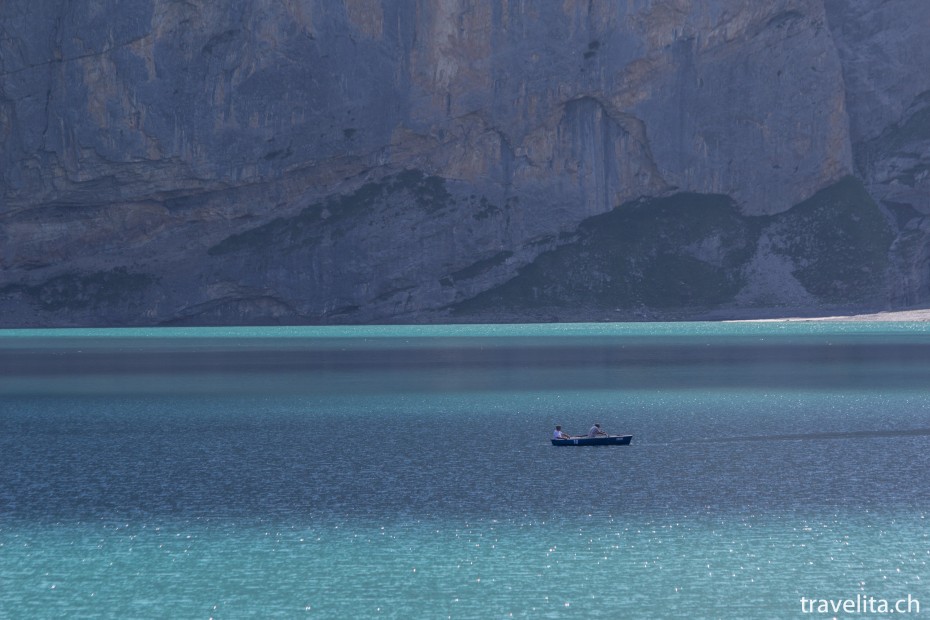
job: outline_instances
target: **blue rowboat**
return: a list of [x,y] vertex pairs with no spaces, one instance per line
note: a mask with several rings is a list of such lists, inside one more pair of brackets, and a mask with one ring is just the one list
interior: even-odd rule
[[582,437],[567,439],[551,439],[552,445],[557,446],[574,446],[629,445],[633,435],[620,435],[618,436]]

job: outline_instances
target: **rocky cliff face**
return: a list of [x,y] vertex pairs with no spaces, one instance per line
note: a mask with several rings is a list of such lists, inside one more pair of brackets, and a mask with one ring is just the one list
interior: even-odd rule
[[471,3],[465,0],[381,1],[250,0],[245,1],[93,0],[87,2],[7,0],[0,5],[0,321],[4,325],[166,324],[675,317],[750,308],[883,307],[923,303],[930,297],[930,88],[930,4],[917,0],[878,4],[869,0],[720,0],[698,3],[675,0]]

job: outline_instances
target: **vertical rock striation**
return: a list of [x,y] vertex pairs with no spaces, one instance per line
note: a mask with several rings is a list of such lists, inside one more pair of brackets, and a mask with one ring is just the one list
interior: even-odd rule
[[826,9],[842,63],[850,120],[850,133],[857,175],[865,181],[868,191],[891,216],[899,232],[891,253],[894,262],[892,302],[905,305],[924,303],[930,298],[930,237],[930,135],[930,74],[920,69],[930,63],[930,45],[926,36],[930,28],[930,6],[917,0],[894,3],[877,3],[864,0],[827,0]]
[[719,0],[697,3],[675,0],[471,3],[464,0],[235,1],[91,0],[86,3],[6,1],[0,5],[0,305],[3,325],[289,323],[604,317],[695,316],[713,309],[867,307],[923,302],[930,296],[928,184],[930,79],[914,70],[930,58],[924,39],[930,8],[917,0],[891,5],[861,0]]

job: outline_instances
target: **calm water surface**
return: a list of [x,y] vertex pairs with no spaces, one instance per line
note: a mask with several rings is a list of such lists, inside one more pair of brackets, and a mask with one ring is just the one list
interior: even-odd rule
[[[0,331],[0,618],[301,618],[690,617],[695,618],[804,617],[799,599],[915,598],[930,611],[930,484],[930,328],[925,324],[691,324]],[[635,434],[629,448],[553,448],[547,441],[554,423],[580,434],[596,420],[610,432]]]

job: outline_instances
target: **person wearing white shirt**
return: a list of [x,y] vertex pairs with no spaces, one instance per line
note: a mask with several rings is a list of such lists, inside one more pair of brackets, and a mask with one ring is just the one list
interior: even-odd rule
[[553,433],[553,439],[571,439],[571,436],[563,432],[560,425],[556,425],[555,429]]

